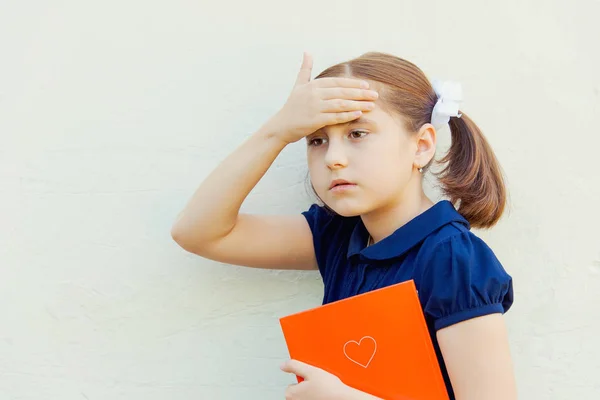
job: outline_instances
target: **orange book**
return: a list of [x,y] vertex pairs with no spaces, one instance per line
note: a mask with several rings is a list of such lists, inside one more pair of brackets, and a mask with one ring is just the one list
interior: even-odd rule
[[[327,304],[305,311],[280,318],[280,322],[291,359],[292,358],[323,369],[337,376],[347,385],[386,400],[448,400],[446,388],[421,307],[414,282],[410,280]],[[298,382],[302,382],[302,377],[297,377]]]

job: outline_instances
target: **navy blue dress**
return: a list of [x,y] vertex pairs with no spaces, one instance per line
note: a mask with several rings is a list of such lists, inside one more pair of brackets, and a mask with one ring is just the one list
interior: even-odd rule
[[451,400],[455,399],[449,378],[437,340],[436,331],[465,320],[493,313],[504,313],[511,307],[513,300],[512,278],[505,270],[491,249],[479,238],[472,233],[468,221],[457,212],[451,202],[442,200],[398,229],[393,234],[366,248],[369,235],[360,217],[344,217],[333,214],[323,207],[314,204],[303,213],[312,231],[316,257],[324,285],[323,305],[362,293],[412,279],[415,283],[431,337]]

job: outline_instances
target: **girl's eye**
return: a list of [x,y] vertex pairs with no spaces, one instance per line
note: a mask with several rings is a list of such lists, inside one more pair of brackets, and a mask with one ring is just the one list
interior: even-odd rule
[[359,130],[355,130],[351,132],[350,131],[350,136],[355,139],[358,139],[367,135],[368,135],[368,132],[366,131]]
[[[361,130],[354,130],[349,133],[349,136],[353,139],[359,139],[364,137],[369,134],[369,132]],[[309,140],[308,141],[308,146],[316,147],[320,146],[326,142],[327,140],[326,138],[322,138],[316,137],[318,138],[313,138]]]
[[313,138],[308,141],[308,145],[311,146],[320,146],[320,145],[324,143],[322,142],[326,139],[320,138]]

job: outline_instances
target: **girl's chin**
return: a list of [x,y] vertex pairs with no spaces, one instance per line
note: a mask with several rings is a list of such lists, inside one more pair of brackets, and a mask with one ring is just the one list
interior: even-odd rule
[[331,209],[337,214],[344,217],[353,217],[361,215],[365,211],[361,208],[356,205],[346,204],[342,201],[337,201],[333,200],[335,201],[328,202],[327,206]]

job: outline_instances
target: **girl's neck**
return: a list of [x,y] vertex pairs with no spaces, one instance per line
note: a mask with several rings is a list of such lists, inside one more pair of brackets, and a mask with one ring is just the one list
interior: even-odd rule
[[376,243],[388,236],[414,218],[432,207],[434,203],[422,192],[413,198],[405,198],[400,201],[382,208],[375,210],[361,216],[362,221],[372,238],[370,243]]

